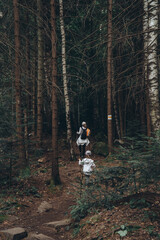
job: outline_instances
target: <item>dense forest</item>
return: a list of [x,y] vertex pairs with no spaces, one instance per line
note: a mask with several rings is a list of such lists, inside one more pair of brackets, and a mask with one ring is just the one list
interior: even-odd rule
[[[51,170],[50,179],[53,185],[61,185],[61,178],[59,172],[59,151],[62,139],[65,141],[69,155],[68,160],[74,163],[77,158],[77,154],[75,149],[76,133],[84,120],[91,131],[91,143],[104,142],[106,155],[112,158],[114,153],[119,160],[130,159],[131,169],[128,165],[126,170],[119,168],[112,171],[104,169],[98,178],[100,182],[107,175],[116,181],[121,180],[116,187],[120,189],[119,197],[132,180],[134,182],[133,193],[137,193],[144,183],[150,184],[149,177],[154,181],[159,181],[159,175],[158,171],[160,167],[158,159],[159,153],[160,108],[159,103],[159,81],[160,63],[159,58],[160,50],[159,25],[159,0],[59,0],[9,0],[0,2],[0,30],[1,34],[0,49],[0,68],[1,72],[0,87],[0,187],[11,186],[17,176],[27,174],[35,160],[42,156],[45,151],[50,151],[51,157]],[[129,174],[127,182],[123,182],[122,178],[124,174]],[[115,152],[120,147],[121,151]],[[146,167],[146,172],[141,171]],[[116,189],[113,194],[117,194]]]

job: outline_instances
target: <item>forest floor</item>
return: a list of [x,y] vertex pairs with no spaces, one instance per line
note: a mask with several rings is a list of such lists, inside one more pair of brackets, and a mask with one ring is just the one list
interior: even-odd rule
[[[56,230],[54,228],[46,226],[45,223],[66,219],[70,218],[70,208],[76,201],[76,187],[77,177],[81,178],[81,173],[78,161],[70,162],[68,158],[69,154],[67,149],[63,147],[60,150],[60,158],[59,162],[60,168],[60,177],[63,185],[51,189],[48,184],[51,174],[51,155],[50,151],[45,154],[32,165],[32,172],[31,176],[25,179],[20,179],[18,184],[15,188],[9,189],[3,198],[3,201],[9,205],[15,205],[15,207],[11,209],[10,214],[7,208],[8,217],[0,226],[0,230],[15,227],[23,227],[29,232],[34,232],[38,234],[43,234],[56,240],[69,240],[73,239],[78,240],[112,240],[122,239],[139,240],[160,239],[160,217],[156,217],[160,214],[160,195],[152,193],[144,193],[144,196],[150,201],[151,205],[141,209],[135,208],[134,209],[130,208],[129,204],[119,204],[111,210],[103,209],[100,210],[95,213],[91,213],[78,224],[79,228],[76,235],[73,227],[66,227]],[[52,205],[52,207],[49,211],[40,213],[37,210],[40,205],[44,200]],[[115,163],[104,161],[104,157],[97,156],[93,155],[96,165],[106,164],[105,165],[110,166]],[[125,229],[121,229],[121,226],[127,226],[127,234]],[[119,236],[124,234],[123,239]]]

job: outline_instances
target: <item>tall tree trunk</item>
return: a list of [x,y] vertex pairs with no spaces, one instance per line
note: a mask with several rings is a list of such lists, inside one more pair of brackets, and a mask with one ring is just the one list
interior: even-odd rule
[[150,137],[151,137],[151,122],[150,111],[149,100],[149,96],[148,83],[146,85],[146,109],[147,123],[147,136]]
[[42,11],[42,4],[41,0],[37,0],[37,21],[38,33],[37,31],[38,37],[38,68],[37,85],[37,146],[40,147],[42,143],[42,91],[43,73],[43,36],[42,23],[42,19],[41,15]]
[[34,138],[36,135],[36,51],[33,57],[32,70],[32,120],[33,118],[32,122],[33,121],[32,127],[32,131]]
[[[37,80],[37,76],[36,78],[37,74],[36,75],[37,71],[36,65],[37,53],[37,40],[35,37],[33,42],[34,50],[34,51],[32,59],[31,70],[32,70],[31,72],[32,88],[31,93],[32,91],[32,101],[31,103],[32,107],[31,105],[32,113],[32,123],[33,121],[32,128],[32,136],[35,137],[36,135],[36,96],[37,90],[36,92]],[[36,16],[34,19],[35,25],[36,23]]]
[[29,152],[28,139],[29,141],[28,136],[28,123],[27,114],[27,110],[25,107],[24,112],[24,141],[25,145],[24,143],[25,149],[26,160],[27,166],[29,166]]
[[52,180],[55,185],[57,185],[61,183],[59,174],[58,157],[58,130],[57,111],[57,88],[56,84],[57,80],[57,67],[56,44],[56,26],[55,17],[56,19],[55,10],[55,0],[51,0],[50,5],[51,3],[51,32],[52,50],[52,150],[53,154],[52,159]]
[[159,93],[158,74],[158,66],[157,57],[158,37],[158,0],[149,0],[148,3],[148,12],[149,16],[148,23],[149,30],[148,35],[148,72],[149,90],[149,94],[150,112],[152,128],[153,132],[159,130],[160,126],[160,121],[159,102]]
[[[28,149],[29,145],[28,144],[28,139],[29,133],[28,124],[30,108],[30,87],[29,89],[30,83],[29,84],[30,79],[30,75],[29,62],[30,58],[29,55],[29,31],[30,30],[26,29],[26,70],[25,85],[26,89],[25,100],[24,119],[24,133],[25,147],[26,157],[27,165],[29,164],[29,160]],[[30,22],[29,21],[29,16],[27,11],[26,13],[26,23]]]
[[149,92],[148,70],[148,33],[149,35],[148,30],[149,32],[148,20],[149,16],[148,15],[148,1],[146,0],[144,0],[144,4],[143,2],[144,8],[143,24],[143,28],[144,36],[143,34],[144,42],[144,74],[145,83],[146,101],[146,111],[147,129],[147,136],[150,137],[151,135],[151,120],[150,115],[149,98]]
[[71,161],[75,159],[75,157],[72,140],[71,126],[70,115],[70,106],[68,90],[67,80],[66,65],[66,52],[65,31],[64,27],[63,10],[63,0],[59,0],[60,14],[60,26],[61,30],[62,44],[62,64],[63,82],[64,89],[65,107],[66,116],[67,132],[67,140],[69,145]]
[[116,99],[116,85],[114,77],[114,65],[112,60],[112,95],[113,103],[114,111],[115,119],[117,134],[119,140],[121,139],[120,130],[118,117],[118,113]]
[[112,59],[111,61],[112,55],[112,0],[109,0],[108,5],[108,38],[107,55],[107,91],[107,101],[108,125],[108,152],[110,153],[112,152],[113,144],[112,127]]
[[18,4],[18,0],[13,0],[14,14],[14,25],[15,43],[15,89],[16,107],[16,131],[18,143],[19,161],[19,166],[20,164],[21,168],[25,168],[26,166],[25,155],[23,141],[22,122],[22,118],[21,99],[21,92],[20,73],[20,48],[19,29],[19,15]]
[[120,137],[123,138],[124,132],[124,124],[125,118],[122,116],[124,116],[123,113],[123,94],[122,89],[119,89],[118,92],[118,98],[119,112],[120,126]]
[[[26,98],[26,107],[28,112],[27,115],[27,119],[29,118],[30,106],[30,63],[29,65],[30,59],[30,50],[29,35],[29,30],[27,27],[26,32],[26,80],[25,78],[26,82],[25,84],[26,88],[26,96],[25,94]],[[29,16],[27,11],[26,16],[26,22],[29,22]]]

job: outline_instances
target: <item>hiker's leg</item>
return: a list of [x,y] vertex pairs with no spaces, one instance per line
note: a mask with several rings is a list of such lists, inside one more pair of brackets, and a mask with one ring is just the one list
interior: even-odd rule
[[85,150],[86,144],[84,144],[83,147],[83,152],[82,153],[84,158],[85,156]]
[[89,175],[85,175],[85,185],[88,185],[89,183],[90,176]]
[[80,158],[82,154],[81,153],[81,145],[79,145],[79,146]]

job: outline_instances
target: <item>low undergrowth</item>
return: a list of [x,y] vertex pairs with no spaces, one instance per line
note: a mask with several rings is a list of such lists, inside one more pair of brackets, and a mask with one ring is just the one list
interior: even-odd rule
[[[105,166],[99,166],[92,177],[89,186],[84,186],[82,178],[77,180],[77,190],[76,194],[77,200],[77,204],[72,207],[71,213],[73,218],[77,221],[85,217],[89,213],[101,208],[112,209],[119,201],[119,203],[128,196],[133,196],[137,195],[142,192],[150,191],[154,193],[158,192],[160,190],[159,186],[160,178],[160,160],[159,162],[160,151],[159,132],[156,138],[148,138],[141,136],[136,137],[138,138],[126,138],[126,144],[116,149],[115,153],[107,158]],[[143,208],[151,206],[147,199],[139,195],[139,200],[137,197],[136,199],[132,198],[130,200],[130,207],[132,208],[136,207]],[[108,168],[107,162],[113,160],[113,166]],[[119,164],[114,167],[114,160],[118,160]]]

